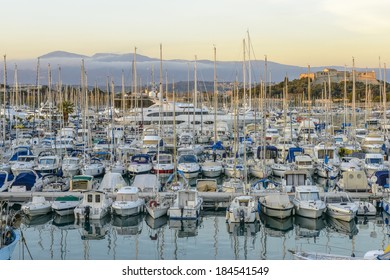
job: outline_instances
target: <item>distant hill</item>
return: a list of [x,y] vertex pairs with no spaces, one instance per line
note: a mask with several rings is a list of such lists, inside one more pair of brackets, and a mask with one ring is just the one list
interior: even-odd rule
[[78,54],[62,51],[55,51],[48,53],[41,56],[39,57],[42,59],[47,59],[64,58],[87,58],[88,56]]
[[[84,60],[89,85],[94,85],[95,83],[102,88],[106,87],[107,79],[112,80],[116,86],[121,86],[123,73],[125,80],[125,86],[129,87],[132,86],[133,67],[134,53],[123,54],[105,53],[98,53],[90,56],[62,51],[55,51],[40,56],[40,84],[47,84],[47,65],[50,64],[52,71],[52,83],[58,83],[58,71],[57,67],[61,67],[61,80],[62,84],[74,85],[80,85],[80,79],[81,61]],[[189,76],[191,82],[194,80],[194,61],[183,60],[179,59],[163,60],[163,85],[167,75],[169,83],[176,82],[174,83],[183,82],[180,89],[184,88]],[[159,59],[137,54],[136,59],[136,67],[138,79],[137,84],[147,85],[149,88],[154,83],[158,88],[159,82],[159,75],[160,63]],[[301,73],[306,73],[308,68],[298,66],[286,65],[270,61],[268,61],[268,71],[267,78],[268,80],[271,72],[272,82],[282,82],[286,75],[290,80],[297,79]],[[218,83],[227,83],[234,82],[237,78],[240,83],[242,80],[242,61],[217,61],[216,65]],[[37,63],[37,59],[27,59],[25,60],[7,60],[8,65],[18,65],[18,82],[24,84],[36,84]],[[202,89],[202,83],[212,82],[214,78],[214,61],[201,59],[197,61],[197,75],[199,91],[204,91],[205,85]],[[264,60],[251,61],[252,77],[252,83],[258,83],[264,79]],[[320,71],[327,67],[343,70],[345,66],[321,66],[319,67],[311,67],[311,72]],[[14,76],[13,67],[8,67],[7,75],[8,79],[7,83],[12,86]],[[360,69],[360,71],[366,71],[366,69]],[[210,88],[209,84],[206,88]]]

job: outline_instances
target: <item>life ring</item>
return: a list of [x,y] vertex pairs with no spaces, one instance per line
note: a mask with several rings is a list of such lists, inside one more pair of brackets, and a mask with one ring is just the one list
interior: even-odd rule
[[152,199],[149,203],[149,206],[153,208],[156,207],[157,207],[157,201],[153,200]]

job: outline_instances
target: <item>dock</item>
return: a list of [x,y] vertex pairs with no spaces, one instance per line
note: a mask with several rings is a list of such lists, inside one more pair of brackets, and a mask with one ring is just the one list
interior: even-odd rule
[[[44,196],[47,201],[54,201],[58,197],[70,195],[82,197],[84,195],[80,192],[12,192],[14,193],[6,192],[0,192],[0,201],[4,200],[14,204],[23,204],[31,200],[34,195]],[[242,193],[224,192],[199,192],[199,196],[204,199],[202,207],[205,209],[215,209],[213,210],[225,209],[235,197],[242,195]],[[385,197],[389,196],[389,193],[377,192],[379,193],[363,192],[348,192],[349,196],[354,200],[358,200],[369,201],[375,203],[382,200]],[[155,196],[155,193],[151,192],[140,192],[139,196],[147,201]],[[174,192],[160,192],[159,196],[172,196]],[[265,192],[263,193],[252,193],[251,195],[257,198],[268,194]],[[108,195],[113,199],[115,199],[115,194],[111,193]],[[292,199],[295,193],[289,193],[290,199]],[[325,193],[320,193],[321,200],[323,198]]]

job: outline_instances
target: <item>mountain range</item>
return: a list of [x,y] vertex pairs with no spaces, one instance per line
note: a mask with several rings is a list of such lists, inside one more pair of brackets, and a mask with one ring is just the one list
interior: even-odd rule
[[[49,64],[51,69],[52,84],[58,83],[59,72],[61,76],[61,82],[65,85],[81,85],[81,65],[84,60],[88,83],[92,87],[95,83],[100,87],[105,88],[108,79],[113,80],[116,86],[120,86],[122,82],[122,72],[125,78],[125,83],[127,87],[132,85],[134,53],[125,54],[99,53],[89,56],[62,51],[55,51],[39,56],[39,84],[47,84]],[[163,85],[167,77],[168,83],[186,81],[194,81],[194,61],[176,59],[162,61],[163,77]],[[38,59],[11,60],[7,61],[7,84],[13,85],[15,74],[13,65],[17,65],[17,75],[19,84],[37,84],[37,65]],[[138,78],[138,85],[149,85],[155,84],[158,88],[160,73],[160,59],[136,54],[136,70]],[[307,67],[288,65],[267,61],[267,81],[271,78],[272,82],[281,82],[286,75],[290,80],[299,78],[300,73],[307,73]],[[242,61],[216,61],[217,83],[228,83],[236,81],[242,82]],[[214,62],[210,60],[198,60],[196,64],[198,85],[214,80]],[[264,60],[251,60],[252,84],[264,79],[265,65]],[[311,68],[311,72],[321,71],[325,68],[331,68],[343,70],[345,66],[320,66]],[[361,72],[367,69],[360,69]]]

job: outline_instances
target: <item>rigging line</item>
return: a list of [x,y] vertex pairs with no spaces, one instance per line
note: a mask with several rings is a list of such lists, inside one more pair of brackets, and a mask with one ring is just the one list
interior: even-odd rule
[[22,230],[20,230],[21,232],[22,241],[24,244],[27,250],[31,260],[33,260],[33,258],[29,249],[25,238]]

